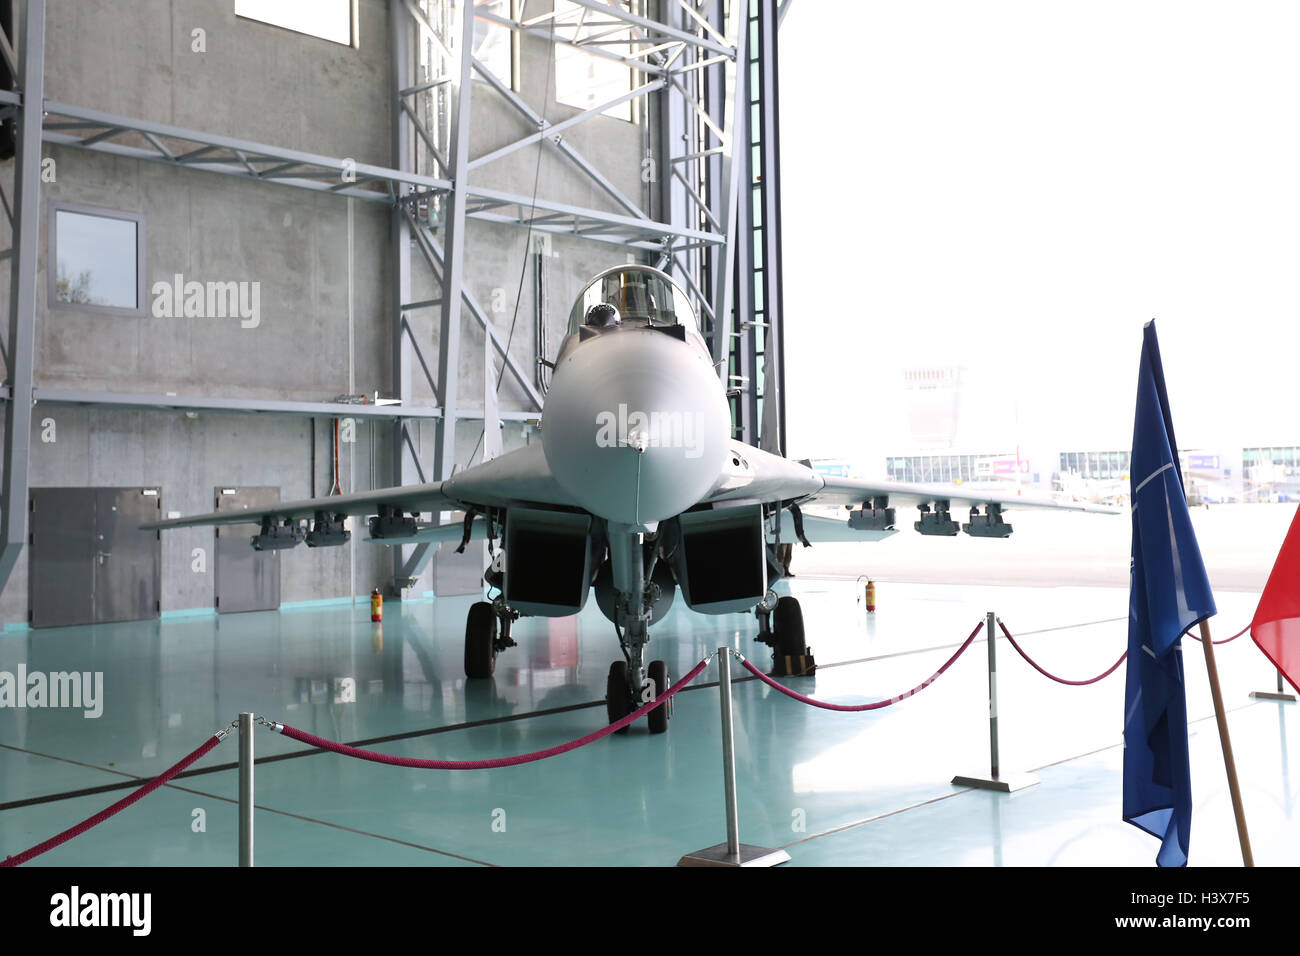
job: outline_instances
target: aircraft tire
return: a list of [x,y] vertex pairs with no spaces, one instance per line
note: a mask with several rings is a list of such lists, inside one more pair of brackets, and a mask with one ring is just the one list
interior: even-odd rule
[[465,641],[465,655],[464,662],[466,677],[472,679],[482,679],[491,678],[494,672],[496,657],[496,642],[498,630],[498,621],[493,604],[486,602],[477,602],[471,606],[467,618]]
[[[607,681],[607,714],[611,724],[623,718],[635,709],[627,684],[627,661],[619,660],[611,664]],[[614,733],[626,734],[629,728],[625,727]]]
[[[671,712],[672,701],[669,701],[649,713],[647,717],[650,733],[655,734],[665,733],[668,729]],[[652,661],[648,669],[648,676],[653,684],[656,698],[662,695],[670,685],[669,676],[666,663],[662,661]]]
[[807,653],[801,608],[797,599],[790,596],[783,596],[778,601],[772,615],[772,627],[775,638],[775,651],[780,656],[797,656]]

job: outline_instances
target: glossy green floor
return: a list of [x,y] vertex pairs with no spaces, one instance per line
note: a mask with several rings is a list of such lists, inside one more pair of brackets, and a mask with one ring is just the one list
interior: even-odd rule
[[[106,703],[98,720],[72,710],[0,709],[0,856],[21,851],[104,808],[129,790],[77,795],[82,790],[155,775],[246,709],[345,743],[408,734],[370,747],[401,755],[475,758],[531,751],[578,737],[604,724],[604,677],[617,652],[612,629],[593,604],[577,619],[522,621],[492,683],[465,686],[461,638],[470,597],[388,604],[382,628],[370,625],[365,603],[225,616],[175,617],[156,623],[0,633],[0,671],[103,671]],[[736,686],[736,732],[742,840],[789,850],[794,865],[1153,865],[1157,842],[1120,821],[1123,668],[1097,686],[1066,688],[1041,677],[998,642],[1003,770],[1036,770],[1041,784],[1009,796],[955,788],[950,777],[987,771],[987,654],[979,642],[931,687],[894,707],[858,715],[810,709],[750,680]],[[494,771],[431,772],[388,767],[316,752],[264,730],[256,738],[258,756],[301,755],[257,765],[257,865],[663,865],[724,839],[717,688],[704,685],[679,695],[669,735],[652,738],[643,727],[550,760]],[[1092,676],[1112,664],[1125,645],[1127,591],[1114,589],[884,585],[876,614],[867,617],[852,583],[799,577],[793,581],[821,672],[791,682],[805,693],[842,703],[892,697],[927,678],[991,608],[1025,644],[1047,669],[1072,678]],[[225,769],[181,780],[29,865],[233,865],[236,861],[236,771]],[[1219,648],[1220,667],[1258,864],[1300,863],[1290,766],[1300,761],[1300,705],[1253,702],[1247,692],[1272,687],[1273,673],[1247,637]],[[1200,645],[1185,641],[1194,780],[1193,865],[1237,864],[1239,859]],[[753,618],[698,616],[678,606],[655,630],[654,649],[678,676],[721,643],[732,643],[767,670],[770,652],[752,641]],[[1257,595],[1222,592],[1216,634],[1227,637],[1250,619]],[[238,755],[232,735],[193,769],[230,765]],[[698,683],[717,680],[714,664]]]

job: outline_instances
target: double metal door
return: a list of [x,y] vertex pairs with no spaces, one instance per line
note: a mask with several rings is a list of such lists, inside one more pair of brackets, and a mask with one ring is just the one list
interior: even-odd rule
[[31,531],[28,571],[29,619],[33,628],[155,619],[160,614],[161,550],[159,531],[142,531],[139,525],[161,519],[160,488],[35,488],[31,490]]

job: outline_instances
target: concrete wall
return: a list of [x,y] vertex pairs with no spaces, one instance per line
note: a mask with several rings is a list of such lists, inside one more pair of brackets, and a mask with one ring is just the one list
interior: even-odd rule
[[[393,392],[390,215],[384,204],[353,202],[353,273],[348,277],[348,201],[337,197],[46,145],[57,179],[43,184],[35,375],[38,387],[322,401],[347,392]],[[381,166],[392,166],[388,0],[360,0],[357,49],[233,16],[232,0],[50,0],[47,15],[46,97],[54,101]],[[316,421],[317,467],[311,486],[312,422],[298,418],[39,406],[32,438],[32,486],[148,485],[161,487],[164,511],[208,512],[215,486],[279,485],[285,500],[325,493],[330,484],[328,420]],[[50,304],[46,294],[49,216],[59,202],[141,214],[146,234],[145,315],[121,317]],[[503,339],[511,335],[511,353],[531,371],[535,349],[532,273],[522,228],[474,222],[466,229],[466,285],[485,306]],[[292,601],[368,592],[392,573],[389,551],[360,541],[353,549],[295,550],[282,558],[282,600]],[[618,206],[557,151],[530,146],[472,173],[471,182],[531,195],[579,205],[619,212]],[[149,310],[154,285],[180,273],[186,280],[260,283],[260,322],[245,329],[237,318],[158,317]],[[639,174],[648,139],[644,126],[600,115],[565,136],[630,197],[649,206],[652,187]],[[547,268],[552,352],[558,348],[572,300],[590,274],[629,258],[628,249],[557,236]],[[212,606],[212,531],[195,529],[163,535],[163,609]],[[484,83],[474,84],[470,155],[479,155],[536,129]],[[358,423],[356,445],[345,449],[344,490],[392,484],[390,427]],[[521,45],[521,96],[553,122],[578,112],[555,102],[549,43],[525,37]],[[483,402],[482,330],[464,316],[458,399],[461,408],[480,409]],[[28,607],[25,554],[0,597],[0,621],[25,620]],[[422,310],[409,317],[428,360],[436,370],[439,334],[437,310]],[[412,254],[413,299],[429,298],[437,290],[417,251]],[[481,424],[466,421],[456,433],[461,467],[479,441]],[[427,422],[415,431],[426,472],[431,468],[435,432]],[[507,423],[503,434],[507,450],[537,438],[529,428]],[[502,409],[525,407],[508,375],[501,390]],[[192,571],[192,549],[208,548],[208,572]],[[416,402],[433,403],[417,364]],[[0,182],[11,197],[12,161],[0,166]],[[8,301],[8,269],[0,270],[0,296]],[[193,51],[195,30],[202,30],[206,52]],[[349,357],[349,300],[355,347]],[[432,587],[428,570],[416,588]]]

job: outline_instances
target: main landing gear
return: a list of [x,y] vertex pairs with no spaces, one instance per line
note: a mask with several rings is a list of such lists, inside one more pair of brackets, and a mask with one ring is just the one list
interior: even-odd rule
[[776,595],[770,591],[766,598],[755,610],[759,625],[758,641],[769,645],[773,651],[774,664],[772,676],[802,676],[813,672],[816,664],[806,643],[801,608],[797,599],[791,596],[783,596],[773,601]]
[[466,676],[471,679],[486,679],[493,675],[497,653],[510,647],[516,646],[510,635],[511,625],[518,617],[517,613],[510,610],[499,599],[495,602],[479,601],[470,607],[466,625],[464,665]]

